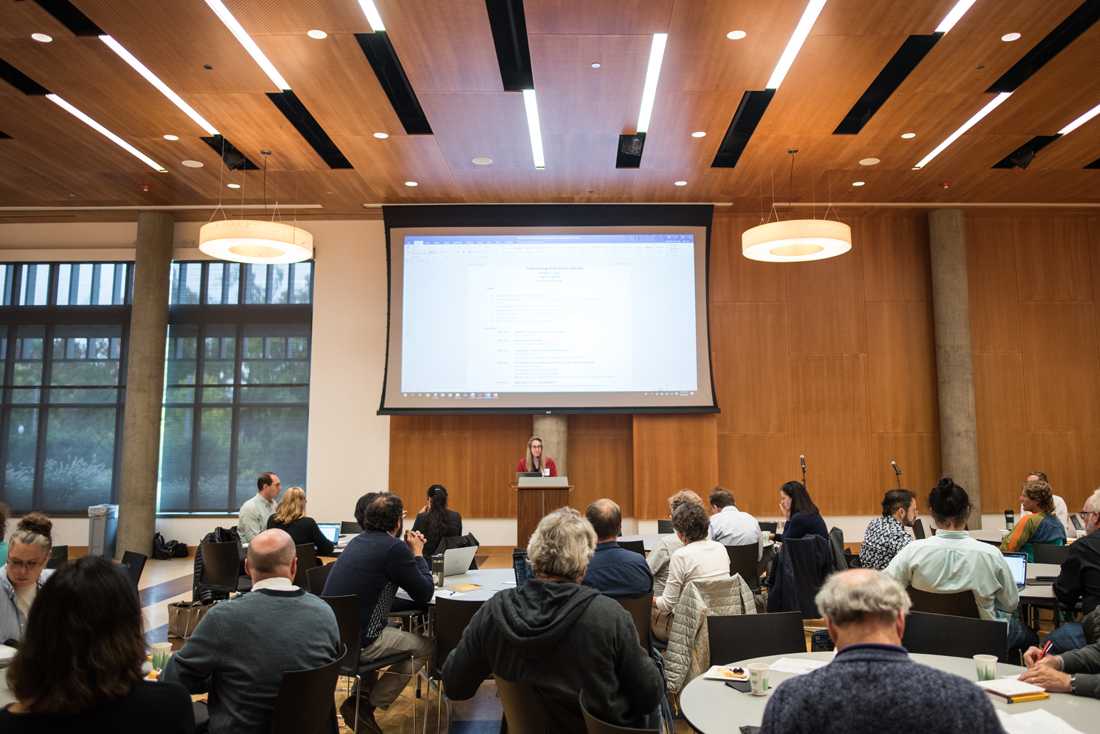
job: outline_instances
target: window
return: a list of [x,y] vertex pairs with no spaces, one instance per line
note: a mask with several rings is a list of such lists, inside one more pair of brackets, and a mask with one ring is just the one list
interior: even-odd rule
[[172,265],[170,315],[167,343],[158,504],[159,513],[233,513],[256,492],[256,475],[264,471],[278,472],[284,486],[305,485],[312,306],[312,263],[262,266],[217,262],[179,262]]
[[0,263],[0,362],[4,376],[0,410],[0,496],[16,513],[38,510],[57,515],[85,514],[87,506],[116,500],[124,399],[125,372],[132,266],[128,263]]

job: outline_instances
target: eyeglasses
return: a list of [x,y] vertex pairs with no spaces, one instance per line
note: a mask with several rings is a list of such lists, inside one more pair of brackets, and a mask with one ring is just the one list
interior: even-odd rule
[[44,564],[46,561],[25,561],[9,558],[6,564],[22,571],[32,571],[39,566]]

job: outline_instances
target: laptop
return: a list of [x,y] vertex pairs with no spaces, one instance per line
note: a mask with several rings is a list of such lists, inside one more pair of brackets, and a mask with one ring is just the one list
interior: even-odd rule
[[451,576],[460,575],[468,572],[473,561],[479,546],[474,545],[466,547],[448,549],[444,551],[444,576]]
[[1013,578],[1016,583],[1017,589],[1022,589],[1026,585],[1027,575],[1027,558],[1025,554],[1021,553],[1005,553],[1003,556],[1011,571]]
[[1076,513],[1070,515],[1071,521],[1075,529],[1079,531],[1085,529],[1085,528],[1080,518],[1080,516]]
[[538,471],[532,471],[530,472],[517,472],[517,478],[528,478],[541,477],[542,473]]
[[318,523],[318,527],[323,535],[331,542],[335,545],[339,542],[340,536],[340,523]]

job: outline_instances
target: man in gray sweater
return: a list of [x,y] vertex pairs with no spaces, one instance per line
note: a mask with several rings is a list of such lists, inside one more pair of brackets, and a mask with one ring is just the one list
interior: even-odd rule
[[265,734],[270,730],[272,713],[283,672],[311,669],[331,663],[340,654],[341,644],[335,614],[326,602],[292,584],[297,566],[295,545],[285,530],[273,529],[258,534],[251,540],[245,564],[253,583],[251,592],[216,605],[209,611],[183,648],[173,655],[163,672],[162,680],[180,683],[193,693],[209,692],[209,734]]

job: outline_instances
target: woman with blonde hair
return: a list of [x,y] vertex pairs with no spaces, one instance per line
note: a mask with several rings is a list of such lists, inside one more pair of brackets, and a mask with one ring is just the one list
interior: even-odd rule
[[543,440],[537,436],[532,436],[527,443],[526,456],[518,462],[516,469],[517,473],[530,473],[535,472],[543,476],[555,477],[559,474],[553,458],[543,456]]
[[9,539],[8,557],[5,564],[0,570],[0,642],[19,641],[22,637],[31,607],[40,589],[53,572],[45,568],[52,549],[52,522],[44,514],[33,512],[22,517]]
[[284,530],[291,536],[296,545],[312,543],[316,546],[317,556],[332,555],[335,545],[323,535],[314,519],[305,515],[306,507],[305,491],[300,487],[292,487],[285,492],[274,514],[268,519],[267,528]]

